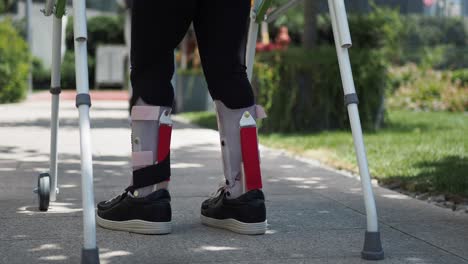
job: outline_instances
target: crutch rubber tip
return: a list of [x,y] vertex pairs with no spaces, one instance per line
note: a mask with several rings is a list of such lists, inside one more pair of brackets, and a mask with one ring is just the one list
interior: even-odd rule
[[365,236],[364,248],[361,254],[362,259],[367,260],[383,260],[384,258],[384,253],[381,242],[380,233],[381,232],[367,232],[366,231]]
[[83,264],[98,264],[100,263],[99,258],[99,252],[98,248],[92,249],[84,249],[84,248],[82,249],[81,262]]

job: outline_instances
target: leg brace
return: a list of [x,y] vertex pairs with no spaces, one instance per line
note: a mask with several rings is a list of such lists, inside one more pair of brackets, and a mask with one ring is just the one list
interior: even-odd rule
[[172,128],[172,122],[170,116],[171,108],[165,107],[146,105],[142,105],[140,100],[132,109],[131,113],[132,123],[132,155],[133,177],[132,185],[127,189],[131,191],[136,189],[160,183],[170,179],[170,144]]
[[255,105],[250,107],[239,109],[229,109],[220,101],[215,101],[222,149],[222,153],[224,172],[228,192],[239,194],[255,189],[262,189],[259,152],[258,147],[256,119],[261,119],[266,117],[265,113],[262,107]]

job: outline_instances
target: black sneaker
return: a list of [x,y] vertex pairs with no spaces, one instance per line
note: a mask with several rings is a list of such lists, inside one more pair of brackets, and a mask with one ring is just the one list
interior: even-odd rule
[[104,228],[143,234],[167,234],[171,232],[171,207],[170,203],[171,199],[169,192],[165,188],[152,193],[146,197],[140,198],[132,197],[126,192],[108,201],[100,202],[97,206],[97,221],[98,225]]
[[206,225],[219,228],[227,229],[240,234],[255,235],[264,234],[267,229],[266,211],[264,193],[260,190],[253,190],[246,193],[235,199],[227,199],[224,189],[220,189],[218,196],[206,200],[202,203],[201,212],[201,222]]

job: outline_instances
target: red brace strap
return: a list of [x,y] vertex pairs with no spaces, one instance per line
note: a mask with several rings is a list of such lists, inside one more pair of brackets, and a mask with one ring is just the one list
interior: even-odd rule
[[241,127],[240,131],[241,147],[242,156],[244,171],[245,185],[246,191],[262,188],[262,184],[260,164],[260,160],[258,147],[258,143],[256,123],[252,116],[247,112],[243,116],[240,123]]
[[170,152],[170,146],[172,130],[172,122],[171,120],[168,112],[166,112],[161,115],[160,119],[159,132],[158,139],[157,160],[158,163],[166,159]]

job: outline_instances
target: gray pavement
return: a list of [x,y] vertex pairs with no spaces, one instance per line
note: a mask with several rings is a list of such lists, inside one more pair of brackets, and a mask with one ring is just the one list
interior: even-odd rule
[[[365,218],[359,180],[322,167],[314,162],[295,158],[281,151],[261,147],[263,173],[268,212],[269,230],[265,236],[243,236],[202,226],[199,220],[199,207],[202,200],[215,190],[222,177],[218,137],[216,132],[176,121],[172,144],[173,170],[171,189],[173,197],[173,233],[165,236],[147,236],[97,229],[97,234],[101,263],[328,263],[366,263],[360,259],[365,229]],[[49,151],[49,101],[44,101],[0,106],[0,263],[79,263],[82,235],[79,145],[77,113],[72,101],[62,102],[61,113],[59,182],[60,194],[48,213],[37,212],[37,199],[32,192],[39,172],[47,171]],[[382,235],[386,258],[382,263],[437,264],[468,263],[468,215],[447,210],[377,187],[376,192]],[[95,201],[107,199],[119,193],[129,184],[130,164],[129,123],[125,102],[94,101],[92,111],[92,134],[94,161]]]

